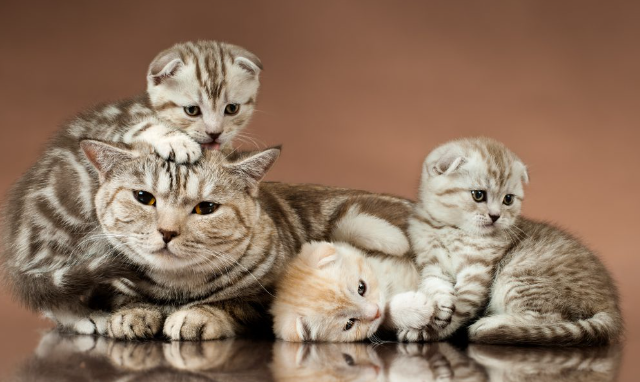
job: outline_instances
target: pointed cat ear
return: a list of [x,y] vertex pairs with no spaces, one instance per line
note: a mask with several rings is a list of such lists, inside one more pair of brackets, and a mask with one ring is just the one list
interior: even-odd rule
[[235,174],[243,178],[247,179],[249,189],[251,196],[257,196],[258,185],[261,180],[269,169],[275,162],[279,156],[281,151],[280,147],[275,147],[263,151],[237,162],[225,166]]
[[338,259],[338,254],[334,244],[327,242],[310,242],[304,244],[301,250],[300,255],[309,265],[320,269],[334,262]]
[[151,63],[149,67],[148,76],[149,82],[157,86],[167,79],[173,77],[184,64],[178,52],[172,49],[169,49],[159,54]]
[[81,148],[89,161],[95,167],[99,174],[100,178],[100,184],[104,181],[106,173],[110,171],[116,164],[136,158],[138,154],[132,151],[119,148],[103,142],[92,140],[82,140],[80,143]]
[[230,46],[230,50],[234,57],[234,64],[237,65],[248,73],[252,75],[257,75],[263,70],[263,66],[260,59],[255,55],[245,49],[238,46],[234,45]]
[[306,341],[310,338],[309,333],[309,329],[304,317],[294,314],[289,314],[286,318],[282,323],[280,334],[281,338],[286,341],[293,342],[302,342]]

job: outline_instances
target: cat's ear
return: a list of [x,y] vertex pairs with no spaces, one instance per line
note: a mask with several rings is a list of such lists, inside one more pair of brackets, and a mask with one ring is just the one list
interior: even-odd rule
[[430,154],[425,161],[425,169],[431,176],[442,175],[448,175],[454,172],[467,161],[463,154],[463,153],[458,150],[448,148],[444,148],[431,154]]
[[530,179],[526,165],[523,163],[519,161],[516,162],[516,167],[521,173],[521,180],[524,184],[528,184]]
[[280,147],[273,148],[270,148],[239,161],[225,166],[233,173],[242,178],[245,179],[251,195],[256,197],[258,190],[258,184],[278,158],[281,151]]
[[131,160],[139,156],[136,152],[120,148],[103,142],[92,140],[82,140],[80,143],[81,148],[89,161],[96,169],[98,171],[101,184],[105,178],[105,174],[109,172],[116,164]]
[[148,77],[149,83],[157,86],[167,79],[174,76],[184,64],[178,52],[173,49],[162,51],[151,63],[148,72]]
[[280,335],[283,340],[291,342],[303,342],[309,340],[310,336],[309,333],[310,333],[308,325],[304,317],[294,314],[289,314],[281,324],[282,324],[280,332]]
[[245,49],[235,45],[231,45],[229,49],[234,57],[234,65],[238,66],[249,74],[254,75],[258,75],[263,70],[263,66],[261,60],[254,54]]
[[301,250],[300,255],[310,266],[321,269],[335,262],[338,258],[338,254],[334,244],[327,242],[310,242],[304,244]]

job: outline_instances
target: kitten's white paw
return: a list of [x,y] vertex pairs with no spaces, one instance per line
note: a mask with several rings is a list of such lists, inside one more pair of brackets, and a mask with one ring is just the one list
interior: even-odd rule
[[162,326],[162,313],[155,309],[144,307],[136,307],[132,308],[124,308],[112,314],[109,318],[107,324],[107,336],[118,339],[142,339],[153,338],[160,330]]
[[438,328],[441,329],[445,328],[451,323],[452,317],[455,311],[455,297],[451,294],[436,294],[433,298],[434,313],[433,320],[433,325]]
[[200,306],[196,306],[179,310],[170,315],[165,322],[163,332],[165,336],[174,341],[181,340],[211,340],[235,336],[234,325],[231,319],[224,311],[208,306],[204,307]]
[[418,342],[429,341],[433,340],[433,335],[427,328],[423,329],[412,329],[402,328],[397,331],[397,337],[400,342]]
[[479,333],[484,332],[489,332],[498,328],[506,324],[504,317],[500,316],[488,316],[476,321],[473,325],[469,326],[468,330],[469,338],[472,339],[477,337]]
[[179,131],[173,131],[165,135],[149,142],[154,148],[157,154],[166,160],[171,160],[178,164],[187,163],[192,163],[198,160],[202,154],[202,149],[199,143],[198,143],[186,134]]
[[434,314],[433,304],[429,300],[426,295],[420,292],[410,291],[395,295],[390,302],[389,309],[392,321],[395,327],[399,328],[416,329],[422,329],[431,321]]

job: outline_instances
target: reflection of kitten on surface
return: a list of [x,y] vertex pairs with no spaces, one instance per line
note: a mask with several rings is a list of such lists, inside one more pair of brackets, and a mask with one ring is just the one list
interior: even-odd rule
[[141,342],[129,342],[117,341],[103,337],[61,334],[54,330],[43,337],[33,357],[24,363],[10,381],[70,381],[160,381],[244,381],[270,381],[270,373],[267,366],[270,359],[272,343],[267,342],[240,340],[229,340],[202,342],[175,342],[169,343],[153,341]]
[[568,382],[575,381],[604,382],[616,381],[621,357],[620,347],[616,345],[604,347],[566,348],[539,348],[506,346],[478,345],[469,346],[468,355],[486,369],[491,381],[518,382]]

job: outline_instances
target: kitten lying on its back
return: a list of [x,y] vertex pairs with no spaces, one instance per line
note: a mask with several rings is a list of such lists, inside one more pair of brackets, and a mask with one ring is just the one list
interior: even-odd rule
[[409,257],[395,257],[376,255],[365,256],[364,252],[344,243],[312,242],[304,245],[298,257],[292,260],[284,274],[277,283],[276,296],[271,309],[274,319],[274,331],[277,337],[293,342],[316,341],[350,342],[372,337],[381,325],[394,328],[420,328],[431,318],[433,310],[423,294],[414,292],[418,285],[418,274]]
[[604,344],[617,339],[623,330],[616,289],[606,269],[594,254],[571,236],[549,225],[532,221],[519,216],[523,196],[523,183],[528,183],[528,175],[523,162],[502,144],[488,139],[463,139],[442,145],[429,154],[424,163],[419,199],[410,226],[410,235],[422,281],[419,289],[433,301],[435,311],[434,320],[421,330],[410,330],[399,333],[402,340],[442,340],[476,318],[488,302],[486,315],[469,328],[470,340],[478,342],[511,344],[572,345]]

